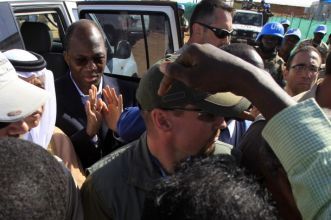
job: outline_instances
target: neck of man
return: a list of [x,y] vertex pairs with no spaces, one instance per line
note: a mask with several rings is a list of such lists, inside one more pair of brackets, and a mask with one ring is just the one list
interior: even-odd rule
[[268,59],[276,56],[277,54],[277,52],[276,47],[272,49],[269,49],[265,48],[262,44],[260,48],[261,53],[260,54],[263,59]]
[[289,56],[291,52],[291,49],[287,48],[285,48],[281,47],[278,52],[278,55],[284,59],[285,61],[285,58]]
[[188,45],[192,44],[193,43],[197,43],[197,41],[194,36],[190,36],[190,37],[186,43]]
[[165,135],[159,136],[158,137],[147,134],[147,145],[150,152],[159,162],[166,173],[170,174],[174,173],[175,168],[180,162],[189,157],[189,155],[184,155],[180,153],[179,153],[173,148],[173,144],[171,141],[167,141],[167,138],[164,138]]

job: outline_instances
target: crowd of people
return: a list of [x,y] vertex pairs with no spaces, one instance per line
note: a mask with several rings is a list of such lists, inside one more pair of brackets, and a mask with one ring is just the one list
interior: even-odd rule
[[[328,46],[322,40],[327,33],[327,27],[322,24],[316,27],[313,38],[301,41],[301,30],[291,28],[289,21],[266,23],[256,39],[256,48],[245,44],[230,44],[234,9],[221,0],[203,0],[196,5],[189,22],[190,37],[187,43],[173,54],[169,54],[152,66],[142,77],[135,92],[116,79],[103,74],[107,59],[107,53],[103,31],[92,21],[83,19],[72,24],[67,30],[64,45],[64,58],[71,72],[54,82],[53,73],[46,69],[46,62],[42,56],[33,52],[17,49],[0,52],[0,134],[1,180],[0,219],[7,219],[193,219],[199,220],[228,219],[331,219],[331,96],[331,57]],[[138,105],[134,106],[126,102],[135,94]]]

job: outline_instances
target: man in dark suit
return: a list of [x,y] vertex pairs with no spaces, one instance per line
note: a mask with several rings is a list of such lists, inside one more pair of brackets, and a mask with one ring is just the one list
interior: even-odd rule
[[101,158],[121,145],[115,138],[114,140],[112,128],[109,121],[113,114],[105,115],[107,106],[102,100],[106,100],[109,105],[109,99],[103,89],[107,86],[113,89],[107,88],[107,91],[115,92],[119,95],[120,89],[119,83],[116,79],[103,75],[107,59],[107,55],[104,36],[102,32],[95,23],[89,20],[81,20],[74,23],[68,28],[65,41],[65,47],[64,58],[70,69],[70,73],[56,81],[57,111],[57,118],[56,125],[62,129],[70,138],[73,144],[84,169],[88,167]]

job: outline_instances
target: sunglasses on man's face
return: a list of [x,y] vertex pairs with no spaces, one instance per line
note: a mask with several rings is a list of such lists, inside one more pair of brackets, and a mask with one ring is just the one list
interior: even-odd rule
[[212,113],[207,112],[200,109],[192,108],[179,107],[175,107],[173,108],[162,108],[163,110],[170,111],[183,111],[196,112],[198,116],[197,117],[198,120],[206,122],[214,122],[217,118],[219,116],[217,116]]
[[221,39],[225,38],[229,36],[231,36],[231,35],[233,31],[233,30],[222,29],[210,26],[206,24],[198,22],[195,23],[197,23],[204,27],[205,27],[212,31],[215,35],[217,37]]

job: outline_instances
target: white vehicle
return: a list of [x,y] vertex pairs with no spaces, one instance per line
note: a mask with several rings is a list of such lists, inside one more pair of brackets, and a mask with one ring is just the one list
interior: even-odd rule
[[236,11],[233,18],[233,25],[232,42],[247,43],[253,45],[254,45],[256,37],[260,32],[263,26],[263,14],[260,12],[248,10],[236,10]]
[[142,75],[146,72],[149,67],[169,53],[178,50],[182,45],[176,2],[138,1],[96,1],[62,0],[12,0],[6,1],[0,0],[0,51],[16,48],[29,50],[41,54],[47,62],[47,68],[53,72],[55,80],[68,73],[68,68],[63,57],[65,32],[71,23],[81,18],[94,20],[103,30],[106,36],[107,56],[107,64],[104,74],[116,79],[117,84],[126,98],[125,102],[126,106],[137,105],[134,92]]
[[[84,18],[93,20],[104,30],[108,52],[107,68],[104,73],[109,74],[113,77],[131,81],[132,76],[141,76],[153,64],[160,59],[166,54],[177,50],[182,46],[177,8],[177,3],[173,2],[141,1],[91,1],[69,0],[43,0],[39,1],[31,0],[12,0],[6,1],[0,0],[0,50],[6,50],[14,48],[18,48],[30,50],[38,53],[44,56],[48,64],[48,69],[53,70],[55,80],[66,73],[68,69],[63,59],[64,37],[67,29],[70,24],[78,19]],[[45,32],[41,33],[45,26],[49,31],[51,36],[47,37]]]

